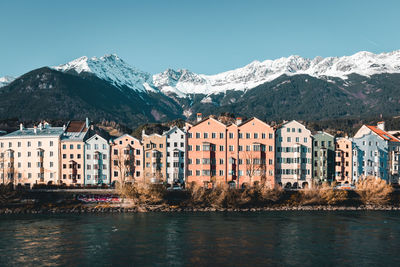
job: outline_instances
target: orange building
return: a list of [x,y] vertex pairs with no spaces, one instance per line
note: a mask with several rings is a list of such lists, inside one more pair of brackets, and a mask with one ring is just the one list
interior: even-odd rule
[[143,146],[139,140],[133,137],[128,134],[124,134],[118,138],[113,141],[111,147],[111,182],[116,181],[120,183],[133,183],[138,179],[142,178],[143,174]]
[[347,182],[351,184],[352,182],[352,167],[353,161],[352,157],[353,149],[353,144],[351,140],[347,138],[338,138],[336,141],[336,146],[335,151],[336,155],[335,160],[335,181],[343,184]]
[[265,181],[269,186],[274,187],[274,151],[275,137],[273,128],[255,117],[243,123],[239,117],[235,124],[225,124],[211,117],[201,120],[201,114],[198,114],[198,122],[193,125],[187,124],[188,131],[187,148],[187,183],[194,182],[202,186],[209,187],[211,183],[228,183],[233,187],[242,187],[245,185],[252,185],[256,182],[261,182]]

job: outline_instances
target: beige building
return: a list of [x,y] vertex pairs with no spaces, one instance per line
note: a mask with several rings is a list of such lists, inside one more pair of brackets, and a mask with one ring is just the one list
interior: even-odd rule
[[27,186],[32,186],[35,184],[60,184],[60,162],[59,158],[60,144],[60,138],[64,131],[64,127],[53,127],[45,122],[31,128],[25,128],[21,123],[20,129],[9,134],[0,137],[0,181],[5,184],[12,183],[15,185],[21,184]]
[[86,122],[80,121],[70,121],[67,126],[65,131],[61,137],[61,183],[68,185],[74,184],[75,185],[84,185],[85,170],[84,165],[85,167],[84,151],[85,147],[84,142],[88,137],[89,122],[87,119]]
[[294,120],[284,123],[276,132],[276,155],[275,153],[276,161],[275,165],[276,167],[276,182],[280,185],[287,188],[296,187],[307,187],[312,185],[312,136],[310,131],[304,125]]
[[144,153],[144,170],[143,181],[147,183],[149,182],[154,183],[164,181],[166,181],[166,136],[155,134],[148,135],[143,132],[142,135],[142,141]]
[[118,138],[113,141],[111,147],[111,182],[117,181],[120,183],[132,183],[136,181],[141,179],[143,175],[143,147],[140,141],[133,137],[128,134],[124,134]]

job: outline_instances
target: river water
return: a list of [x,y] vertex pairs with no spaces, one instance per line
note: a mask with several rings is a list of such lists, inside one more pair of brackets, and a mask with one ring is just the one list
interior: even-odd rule
[[277,212],[177,213],[110,214],[54,215],[13,215],[0,217],[0,266],[6,266],[207,266],[372,266],[399,265],[398,257],[400,246],[400,213],[385,211],[275,211]]

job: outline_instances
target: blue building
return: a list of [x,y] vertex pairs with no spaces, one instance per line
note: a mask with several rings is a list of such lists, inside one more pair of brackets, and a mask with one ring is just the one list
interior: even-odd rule
[[356,146],[353,150],[353,180],[356,180],[361,177],[372,176],[379,177],[390,183],[399,183],[399,164],[400,140],[385,131],[385,122],[379,122],[377,126],[363,125],[354,136],[353,141]]

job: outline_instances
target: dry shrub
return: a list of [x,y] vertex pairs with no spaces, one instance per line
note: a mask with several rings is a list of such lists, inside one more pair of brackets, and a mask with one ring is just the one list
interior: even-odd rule
[[323,204],[324,200],[322,196],[321,195],[321,189],[317,188],[313,188],[309,189],[306,189],[299,192],[300,196],[299,195],[300,204],[305,205],[314,205]]
[[348,200],[348,192],[345,190],[335,190],[331,188],[328,188],[324,189],[320,189],[320,195],[323,200],[326,204],[333,205],[342,203]]
[[359,180],[356,187],[356,191],[360,197],[361,201],[365,204],[386,204],[390,199],[390,197],[393,191],[392,187],[386,183],[386,181],[376,177],[369,176],[364,179]]
[[117,190],[120,195],[124,197],[128,198],[132,200],[137,204],[141,203],[152,204],[158,204],[164,201],[166,193],[166,188],[161,184],[134,183],[136,184],[131,184],[117,185]]

